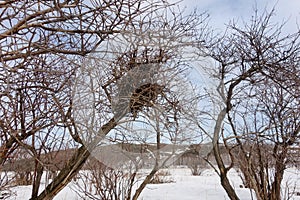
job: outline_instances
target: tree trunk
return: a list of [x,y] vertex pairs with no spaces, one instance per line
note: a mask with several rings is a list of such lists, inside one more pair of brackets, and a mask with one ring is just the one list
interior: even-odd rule
[[275,165],[275,171],[274,182],[272,183],[272,187],[270,193],[270,200],[280,200],[281,198],[281,181],[282,183],[285,167],[286,167],[284,161],[287,156],[287,152],[288,150],[287,146],[284,146],[282,152],[277,159]]
[[[151,172],[150,172],[142,183],[136,191],[132,199],[133,200],[137,200],[143,190],[146,186],[148,184],[149,184],[152,179],[157,171],[158,171],[161,166],[159,166],[160,157],[161,139],[161,134],[159,126],[159,122],[158,119],[156,118],[156,151],[157,149],[156,156],[156,160],[155,165]],[[156,117],[158,116],[158,114],[155,110],[155,113]]]
[[154,176],[157,171],[158,171],[159,167],[158,166],[158,162],[155,167],[154,167],[150,173],[150,174],[147,175],[145,179],[136,191],[132,199],[133,200],[137,200],[141,193],[148,183],[150,183],[150,182]]
[[219,175],[221,180],[221,184],[225,190],[228,196],[231,200],[239,200],[239,199],[236,193],[230,183],[228,179],[227,174],[228,169],[226,168],[222,159],[219,147],[219,138],[221,130],[222,123],[225,117],[227,109],[225,107],[219,114],[217,119],[214,131],[213,142],[213,150],[215,159],[219,169]]
[[220,176],[221,180],[221,184],[225,190],[227,194],[231,200],[239,200],[239,199],[235,191],[231,185],[227,177],[227,173],[221,173]]
[[90,153],[102,139],[100,136],[108,134],[110,130],[112,130],[117,124],[113,117],[109,122],[102,126],[100,131],[99,132],[98,136],[95,137],[91,144],[90,143],[87,147],[83,145],[79,148],[73,156],[68,162],[66,165],[59,173],[54,179],[37,198],[31,198],[31,200],[52,200],[56,194],[62,190],[72,179],[79,171],[82,167],[90,155]]
[[38,195],[38,193],[39,189],[42,176],[44,168],[42,164],[39,160],[36,160],[35,163],[36,167],[35,165],[35,170],[33,179],[32,196],[31,198],[33,199],[37,197]]

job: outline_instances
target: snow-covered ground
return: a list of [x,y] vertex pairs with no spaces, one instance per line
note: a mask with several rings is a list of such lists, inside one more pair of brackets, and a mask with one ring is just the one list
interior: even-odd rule
[[[209,200],[216,200],[229,199],[220,184],[219,178],[215,172],[211,169],[208,169],[202,172],[201,176],[191,176],[190,169],[182,167],[183,168],[172,168],[167,170],[170,174],[169,180],[174,180],[170,183],[158,184],[149,184],[142,193],[139,199],[144,200],[194,200],[198,199]],[[254,193],[251,194],[250,190],[242,187],[242,182],[238,174],[235,170],[231,170],[229,173],[230,180],[238,195],[242,200],[255,199]],[[300,171],[294,168],[290,168],[286,170],[283,184],[286,185],[290,192],[300,192]],[[14,195],[9,200],[22,200],[29,199],[31,192],[31,186],[20,186],[12,189]],[[57,200],[67,200],[71,199],[73,200],[82,199],[71,189],[72,185],[71,183],[70,185],[61,191],[54,199]],[[300,200],[300,196],[293,195],[294,197],[290,199]]]
[[[212,170],[206,170],[202,172],[201,176],[191,176],[189,169],[184,168],[180,169],[171,169],[170,172],[175,183],[161,184],[157,185],[157,184],[148,185],[146,189],[142,193],[141,199],[146,200],[194,200],[198,199],[209,200],[219,200],[228,199],[228,198],[225,192],[221,187],[218,175]],[[251,198],[250,190],[244,188],[240,188],[240,185],[242,185],[242,182],[237,173],[235,171],[230,173],[230,177],[232,181],[234,187],[241,199],[246,200]]]

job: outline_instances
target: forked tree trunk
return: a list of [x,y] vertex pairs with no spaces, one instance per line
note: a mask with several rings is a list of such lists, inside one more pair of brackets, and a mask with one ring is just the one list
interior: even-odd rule
[[221,182],[222,187],[224,188],[228,196],[231,200],[239,200],[239,199],[235,191],[229,181],[229,180],[227,176],[228,169],[226,169],[226,168],[221,157],[218,144],[216,144],[215,146],[214,144],[213,150],[215,155],[215,159],[217,163],[219,170],[219,174]]

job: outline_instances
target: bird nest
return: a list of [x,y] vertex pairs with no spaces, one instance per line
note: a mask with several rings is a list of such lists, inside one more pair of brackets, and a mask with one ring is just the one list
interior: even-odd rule
[[135,119],[136,118],[139,111],[146,107],[153,107],[159,95],[162,95],[163,93],[164,86],[160,85],[156,83],[148,83],[146,84],[145,84],[136,89],[135,90],[132,94],[130,100],[130,111],[133,115]]

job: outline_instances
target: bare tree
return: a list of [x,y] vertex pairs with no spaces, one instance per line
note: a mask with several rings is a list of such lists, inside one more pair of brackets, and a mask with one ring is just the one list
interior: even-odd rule
[[[95,145],[105,138],[112,142],[128,143],[132,142],[144,144],[145,150],[149,151],[153,161],[152,171],[146,177],[133,196],[136,200],[146,185],[150,182],[157,171],[164,166],[172,154],[167,158],[160,159],[161,141],[161,134],[173,144],[179,144],[187,140],[182,133],[187,133],[190,122],[186,121],[188,109],[196,105],[197,98],[188,84],[185,72],[187,68],[184,56],[198,41],[195,34],[205,18],[194,13],[186,17],[170,8],[147,22],[139,23],[137,28],[133,28],[132,32],[120,34],[107,41],[104,49],[99,48],[86,62],[77,80],[78,89],[74,101],[77,107],[76,114],[79,128],[82,132],[85,144],[93,150],[92,154],[102,162],[105,159],[100,147],[99,152]],[[155,151],[147,148],[147,141],[140,137],[138,132],[149,133],[157,139],[153,140],[156,144]],[[114,120],[115,125],[110,133],[103,134],[98,128],[112,119]],[[125,153],[119,148],[122,157],[128,157],[131,161],[135,160],[137,155],[133,155],[129,152]],[[117,164],[110,160],[114,155],[110,155],[108,161],[103,162],[113,168]],[[135,127],[148,127],[148,130],[136,131]],[[120,157],[117,161],[125,162]],[[191,32],[186,31],[192,26]],[[93,107],[85,106],[92,103]],[[117,152],[116,149],[109,152]]]
[[[19,147],[28,149],[35,159],[36,168],[32,198],[36,198],[40,179],[43,169],[43,164],[39,158],[43,148],[47,150],[46,146],[52,143],[49,134],[55,132],[64,136],[64,129],[61,133],[61,125],[67,129],[76,142],[80,142],[80,140],[70,125],[71,107],[71,85],[75,70],[79,65],[81,59],[97,47],[108,35],[123,31],[129,22],[136,16],[148,11],[152,6],[141,1],[115,1],[100,3],[93,1],[59,1],[47,2],[33,1],[29,2],[15,1],[1,2],[1,125],[1,164]],[[152,5],[160,5],[158,1]]]
[[[243,135],[239,140],[245,148],[240,148],[240,155],[243,159],[244,162],[239,164],[246,179],[247,186],[254,189],[257,195],[261,199],[280,199],[282,196],[282,186],[283,175],[286,168],[292,161],[289,155],[291,146],[292,147],[299,144],[299,136],[300,126],[299,122],[300,118],[299,113],[299,96],[289,92],[296,90],[291,88],[287,90],[278,85],[265,79],[258,88],[256,92],[257,96],[253,99],[258,102],[255,107],[247,107],[247,114],[243,113],[244,125]],[[252,124],[255,124],[254,128]]]
[[[55,125],[65,123],[70,115],[71,96],[70,94],[72,79],[75,70],[79,65],[83,57],[95,49],[108,35],[123,31],[130,21],[136,16],[149,10],[153,6],[146,3],[142,6],[140,1],[114,1],[103,3],[98,3],[94,1],[79,1],[47,2],[33,1],[29,2],[15,1],[1,2],[1,100],[1,128],[3,137],[1,162],[18,146],[18,141],[22,141],[44,129],[51,128]],[[152,5],[160,7],[164,6],[158,2]]]
[[[299,33],[283,36],[282,32],[283,26],[272,24],[271,19],[274,11],[259,16],[256,10],[250,24],[245,23],[242,28],[233,23],[228,28],[226,35],[215,41],[209,54],[219,64],[213,74],[221,81],[217,89],[219,95],[220,111],[216,120],[213,139],[213,149],[222,185],[231,199],[239,199],[226,174],[236,163],[241,167],[249,186],[255,190],[258,199],[280,199],[280,193],[282,177],[287,163],[288,147],[298,143],[299,127],[299,46]],[[225,146],[231,162],[226,164],[222,158],[220,148],[221,144]],[[235,163],[235,155],[237,148],[240,156]],[[274,174],[269,173],[274,167]]]
[[[67,185],[83,166],[91,152],[108,133],[119,125],[119,121],[131,112],[134,116],[129,120],[134,120],[145,107],[151,107],[150,102],[156,100],[156,96],[148,96],[141,105],[133,102],[130,110],[117,107],[114,101],[121,95],[117,90],[120,85],[128,76],[130,70],[146,64],[158,64],[166,63],[183,53],[182,48],[194,45],[193,41],[198,33],[198,27],[204,19],[197,15],[183,16],[171,9],[167,12],[161,12],[171,7],[164,1],[138,1],[120,0],[99,2],[93,0],[65,1],[11,1],[1,2],[0,35],[1,53],[0,94],[1,102],[0,119],[1,151],[0,160],[3,165],[17,148],[26,148],[35,161],[34,184],[32,195],[32,199],[51,199],[62,189]],[[84,122],[77,122],[74,113],[74,100],[72,94],[73,86],[81,72],[79,68],[82,64],[90,64],[94,55],[102,55],[101,60],[102,66],[99,73],[101,90],[100,98],[96,101],[97,116],[101,118],[95,126],[96,132],[92,131],[84,133],[80,130]],[[70,159],[44,191],[38,195],[39,183],[46,166],[40,157],[43,153],[66,147],[67,141],[73,141],[72,147],[79,147]],[[84,140],[83,134],[88,134],[92,142],[87,144]],[[110,49],[110,45],[121,49]],[[58,140],[62,143],[56,143],[51,139]],[[52,139],[51,135],[57,136]]]

